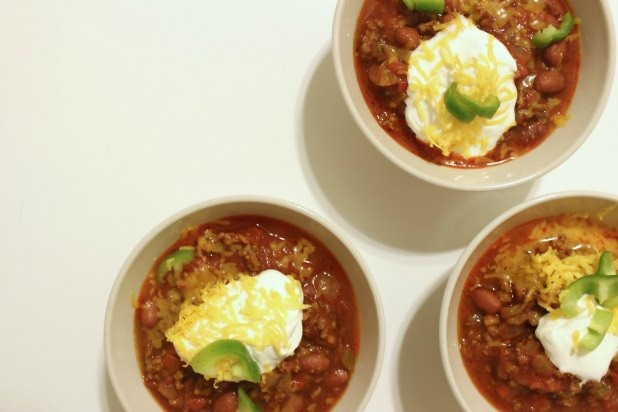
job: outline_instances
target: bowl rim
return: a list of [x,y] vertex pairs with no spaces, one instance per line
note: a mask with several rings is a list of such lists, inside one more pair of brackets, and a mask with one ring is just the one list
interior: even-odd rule
[[[461,407],[466,411],[471,411],[465,398],[460,391],[460,386],[450,366],[449,345],[447,338],[447,330],[449,326],[449,311],[455,288],[462,274],[462,270],[471,256],[486,238],[501,225],[510,219],[530,209],[540,205],[563,199],[578,198],[585,198],[612,201],[618,203],[618,195],[607,192],[588,190],[571,190],[546,194],[525,200],[511,207],[489,222],[471,241],[463,250],[449,275],[444,291],[440,309],[439,328],[439,343],[442,366],[451,390]],[[457,299],[457,306],[460,300]]]
[[[129,271],[135,259],[146,246],[162,232],[175,222],[195,212],[206,209],[241,203],[263,204],[269,207],[289,210],[317,223],[329,232],[336,239],[342,243],[359,267],[368,286],[369,292],[375,304],[377,324],[375,326],[378,332],[376,347],[375,365],[371,377],[359,404],[359,410],[363,409],[369,401],[376,387],[383,365],[385,346],[385,321],[383,304],[379,293],[379,289],[370,269],[359,251],[343,230],[339,228],[318,214],[295,202],[280,198],[262,195],[229,195],[216,197],[198,202],[184,208],[166,217],[148,231],[133,248],[118,271],[108,296],[104,319],[104,343],[105,369],[116,396],[125,410],[130,411],[131,407],[123,394],[121,382],[116,371],[117,366],[113,364],[113,346],[111,338],[113,326],[112,322],[115,311],[118,310],[118,294],[124,279],[129,275]],[[357,300],[357,305],[360,309],[362,302]],[[296,224],[292,222],[281,219],[287,223]],[[308,229],[299,226],[303,231]],[[250,213],[256,215],[260,213]]]
[[[611,11],[607,0],[597,0],[603,18],[602,26],[606,28],[604,39],[608,46],[606,53],[607,63],[604,77],[601,86],[601,93],[594,99],[598,102],[578,137],[567,150],[562,151],[549,162],[543,163],[535,169],[534,173],[514,173],[509,170],[516,159],[496,165],[480,168],[452,168],[431,163],[410,152],[409,161],[405,161],[378,140],[361,115],[359,105],[367,106],[360,91],[362,102],[355,103],[347,81],[342,57],[344,52],[343,45],[351,41],[353,46],[355,32],[343,35],[341,27],[348,11],[346,6],[351,3],[358,3],[362,6],[363,0],[338,0],[331,29],[333,65],[339,89],[350,114],[366,139],[384,156],[405,172],[429,183],[449,189],[464,191],[489,191],[509,188],[538,179],[561,165],[578,150],[589,137],[605,110],[613,82],[616,63],[616,52],[615,29]],[[503,169],[507,177],[493,182],[487,177],[492,171]],[[454,176],[446,178],[437,172],[445,168],[451,168]],[[573,99],[581,87],[581,77],[580,75]],[[359,15],[354,15],[354,28]],[[355,80],[352,84],[359,85],[354,71]],[[353,47],[344,53],[353,53]],[[519,158],[523,158],[531,153],[526,153]],[[573,109],[570,104],[568,114]],[[385,131],[384,134],[394,141]],[[544,139],[539,146],[548,140]],[[401,146],[397,143],[393,147]],[[572,5],[575,0],[571,0]]]

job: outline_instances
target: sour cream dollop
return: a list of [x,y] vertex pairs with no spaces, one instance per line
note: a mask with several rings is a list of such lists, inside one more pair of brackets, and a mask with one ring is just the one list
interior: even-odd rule
[[[482,155],[493,149],[504,132],[516,124],[514,110],[517,97],[517,91],[513,80],[517,67],[516,62],[507,49],[497,38],[477,28],[474,23],[461,15],[458,15],[431,39],[423,42],[409,55],[408,86],[405,115],[407,123],[419,139],[432,146],[438,147],[446,156],[452,151],[468,158]],[[501,104],[497,112],[492,118],[488,119],[477,116],[471,123],[460,123],[447,110],[443,101],[443,94],[452,82],[457,82],[459,91],[476,100],[482,101],[487,97],[493,95],[498,96]]]
[[203,348],[216,340],[225,339],[235,339],[242,342],[258,365],[262,373],[272,370],[284,359],[294,353],[302,337],[302,310],[306,307],[303,303],[303,291],[299,281],[276,270],[271,269],[254,276],[241,275],[240,279],[215,285],[204,289],[201,294],[202,304],[187,304],[182,307],[178,320],[166,333],[167,339],[172,342],[181,359],[188,363]]
[[585,295],[578,300],[578,305],[584,310],[575,317],[570,318],[552,313],[548,313],[541,318],[536,329],[535,334],[540,341],[552,363],[563,373],[570,373],[576,376],[584,383],[588,381],[600,381],[607,372],[612,359],[618,351],[618,337],[608,331],[599,345],[593,351],[577,351],[576,346],[576,341],[585,335],[595,309],[601,307],[594,302],[593,296]]

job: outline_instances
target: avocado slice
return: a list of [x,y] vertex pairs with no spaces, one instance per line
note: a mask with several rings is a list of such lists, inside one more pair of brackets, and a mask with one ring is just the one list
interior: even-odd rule
[[228,381],[232,382],[247,381],[256,383],[260,381],[261,375],[259,367],[252,357],[243,343],[234,339],[222,339],[213,342],[202,349],[194,356],[190,363],[194,371],[203,375],[208,378],[214,378],[218,381]]
[[262,412],[259,406],[255,404],[242,388],[238,387],[237,408],[237,412]]

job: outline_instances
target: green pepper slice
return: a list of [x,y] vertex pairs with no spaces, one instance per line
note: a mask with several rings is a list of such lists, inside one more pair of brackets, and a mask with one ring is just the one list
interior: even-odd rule
[[611,307],[618,304],[618,277],[614,265],[612,254],[608,251],[604,251],[600,256],[597,271],[593,274],[584,276],[571,283],[560,295],[560,309],[564,312],[567,317],[573,317],[580,313],[583,309],[577,305],[577,301],[585,294],[593,295],[602,306]]
[[426,13],[435,14],[439,14],[443,13],[445,5],[445,0],[402,0],[405,6],[411,11],[416,11]]
[[260,381],[261,375],[259,367],[252,357],[243,343],[234,339],[222,339],[213,342],[202,349],[192,358],[190,364],[194,371],[203,375],[209,378],[221,378],[221,380],[235,382],[244,381],[248,381],[256,383]]
[[458,120],[463,123],[470,123],[477,115],[486,118],[491,118],[497,111],[500,105],[500,101],[498,97],[493,95],[481,102],[473,99],[461,93],[457,89],[457,82],[452,82],[445,92],[443,100],[448,111]]
[[237,406],[237,412],[261,412],[261,408],[253,402],[243,389],[239,387],[238,389]]
[[547,47],[550,44],[563,39],[570,33],[574,25],[574,19],[571,12],[567,12],[564,16],[560,25],[557,29],[553,24],[546,27],[536,33],[533,38],[533,42],[536,47],[541,48]]
[[500,105],[500,101],[498,97],[494,95],[490,96],[482,102],[479,102],[465,95],[461,94],[460,95],[461,100],[477,115],[484,118],[490,118],[494,116],[498,109]]
[[580,348],[590,351],[594,350],[602,341],[613,320],[613,312],[605,309],[596,309],[589,325],[586,333],[582,338],[580,342]]
[[618,305],[618,280],[611,252],[605,251],[600,255],[596,273],[584,276],[569,284],[560,296],[560,308],[567,317],[573,317],[582,312],[582,308],[577,305],[578,300],[585,294],[593,295],[596,300],[603,308],[596,308],[585,334],[579,342],[580,348],[589,351],[594,350],[602,341],[613,320],[613,310],[608,310]]
[[193,260],[195,255],[194,248],[190,246],[181,246],[180,248],[163,259],[158,268],[156,275],[157,281],[161,283],[164,279],[165,275],[172,270],[177,273],[181,271],[184,265],[188,264]]

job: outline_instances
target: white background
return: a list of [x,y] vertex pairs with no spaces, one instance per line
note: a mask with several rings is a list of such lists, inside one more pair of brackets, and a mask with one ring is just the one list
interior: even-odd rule
[[[556,191],[584,189],[618,193],[618,85],[615,81],[605,113],[587,141],[567,162],[535,182],[507,190],[484,193],[468,193],[436,188],[408,175],[383,158],[363,136],[349,114],[338,89],[332,65],[330,35],[336,1],[269,0],[265,1],[146,0],[70,1],[0,0],[0,411],[118,411],[120,407],[105,373],[103,350],[103,323],[108,294],[125,257],[148,231],[168,216],[196,202],[226,195],[253,194],[279,197],[298,203],[343,228],[365,258],[377,282],[385,309],[387,343],[381,376],[367,410],[426,411],[458,410],[443,373],[438,348],[438,312],[446,279],[463,248],[483,225],[511,206],[527,198]],[[616,22],[618,2],[609,1]]]

